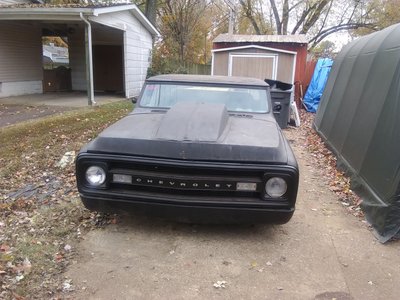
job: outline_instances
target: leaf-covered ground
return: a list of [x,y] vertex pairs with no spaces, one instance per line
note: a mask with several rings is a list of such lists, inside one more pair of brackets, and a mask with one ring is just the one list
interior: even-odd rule
[[312,127],[313,120],[315,115],[304,111],[301,111],[302,126],[298,130],[298,139],[303,139],[307,150],[311,153],[314,160],[312,164],[319,168],[329,182],[329,189],[335,193],[343,206],[347,207],[348,211],[355,216],[362,218],[363,214],[360,207],[361,202],[361,198],[359,197],[351,190],[350,179],[343,171],[337,169],[337,160],[331,151],[327,148],[322,140]]
[[93,138],[107,126],[129,113],[133,106],[127,100],[99,107],[83,109],[20,124],[0,129],[0,286],[0,299],[37,299],[65,297],[70,287],[68,278],[62,276],[63,269],[73,261],[74,246],[84,232],[113,221],[112,217],[89,212],[81,206],[75,183],[74,165],[72,162],[63,167],[57,165],[66,152],[77,153],[82,146]]

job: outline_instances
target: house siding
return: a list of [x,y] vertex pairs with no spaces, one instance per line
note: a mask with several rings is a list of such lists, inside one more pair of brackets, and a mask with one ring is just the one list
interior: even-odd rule
[[[38,21],[0,21],[0,97],[24,94],[42,93],[43,72],[42,63],[42,24]],[[93,45],[121,45],[123,50],[123,80],[125,96],[129,98],[138,95],[146,78],[148,68],[151,60],[152,38],[151,34],[130,11],[115,12],[89,17],[92,24]],[[71,86],[74,91],[87,91],[85,40],[85,23],[80,21],[70,24],[72,30],[68,30],[69,58],[71,73]],[[1,4],[5,0],[0,0]]]
[[150,64],[152,44],[152,36],[142,24],[128,11],[124,11],[111,14],[101,15],[97,17],[93,17],[89,20],[121,30],[124,31],[124,75],[125,97],[130,98],[139,94],[142,86],[146,78],[148,68]]
[[219,75],[228,76],[229,62],[229,52],[227,51],[225,52],[217,52],[213,54],[214,56],[214,63],[212,73],[213,71],[213,75]]
[[8,21],[0,21],[0,97],[5,97],[14,95],[18,95],[42,92],[42,86],[43,73],[42,66],[42,54],[41,31],[40,27],[27,23],[21,22],[17,23]]

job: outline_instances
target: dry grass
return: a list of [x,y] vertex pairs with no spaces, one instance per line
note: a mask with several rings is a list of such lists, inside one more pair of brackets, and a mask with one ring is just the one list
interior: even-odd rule
[[[65,168],[60,168],[55,165],[67,151],[78,151],[86,143],[92,139],[102,130],[131,111],[132,105],[128,100],[98,107],[69,112],[0,129],[0,289],[0,299],[27,298],[31,299],[64,298],[66,291],[63,287],[64,278],[60,275],[73,257],[76,244],[82,233],[108,221],[107,216],[89,212],[81,205],[75,185],[74,164],[69,165]],[[29,190],[30,191],[16,196],[15,191]]]
[[28,164],[33,169],[41,169],[50,167],[67,151],[73,150],[78,151],[81,146],[97,135],[100,131],[126,114],[132,109],[132,105],[129,101],[124,101],[97,107],[84,109],[45,118],[22,123],[13,126],[0,129],[0,164],[2,167],[0,171],[0,178],[3,179],[0,184],[0,189],[4,189],[3,183],[12,177],[16,180],[15,175]]

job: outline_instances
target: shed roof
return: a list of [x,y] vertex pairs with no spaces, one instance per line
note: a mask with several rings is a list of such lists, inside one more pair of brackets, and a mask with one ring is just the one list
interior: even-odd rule
[[292,51],[284,50],[275,48],[259,46],[257,45],[246,45],[244,46],[240,46],[224,48],[217,49],[213,49],[212,52],[212,53],[221,52],[231,51],[235,50],[252,49],[258,49],[262,50],[271,51],[280,52],[288,54],[296,55],[296,52]]
[[229,43],[252,42],[263,42],[284,43],[288,43],[307,44],[308,42],[305,35],[245,35],[231,34],[225,33],[219,35],[214,39],[213,43]]
[[147,30],[153,35],[159,35],[158,31],[144,15],[136,5],[132,4],[103,4],[99,5],[87,4],[63,4],[59,5],[39,4],[24,4],[0,5],[0,20],[76,20],[80,20],[80,14],[87,16],[98,16],[102,14],[111,13],[122,11],[130,11]]
[[0,0],[0,7],[5,6],[20,4],[26,3],[25,4],[29,3],[33,3],[31,1],[27,0]]

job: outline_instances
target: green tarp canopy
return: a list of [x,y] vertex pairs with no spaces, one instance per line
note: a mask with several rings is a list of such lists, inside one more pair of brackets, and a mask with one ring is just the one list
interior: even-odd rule
[[314,122],[314,127],[323,139],[338,157],[339,167],[343,167],[351,176],[352,189],[356,191],[363,199],[361,206],[367,218],[381,242],[385,242],[399,234],[400,228],[400,23],[375,33],[360,38],[346,45],[335,60]]

